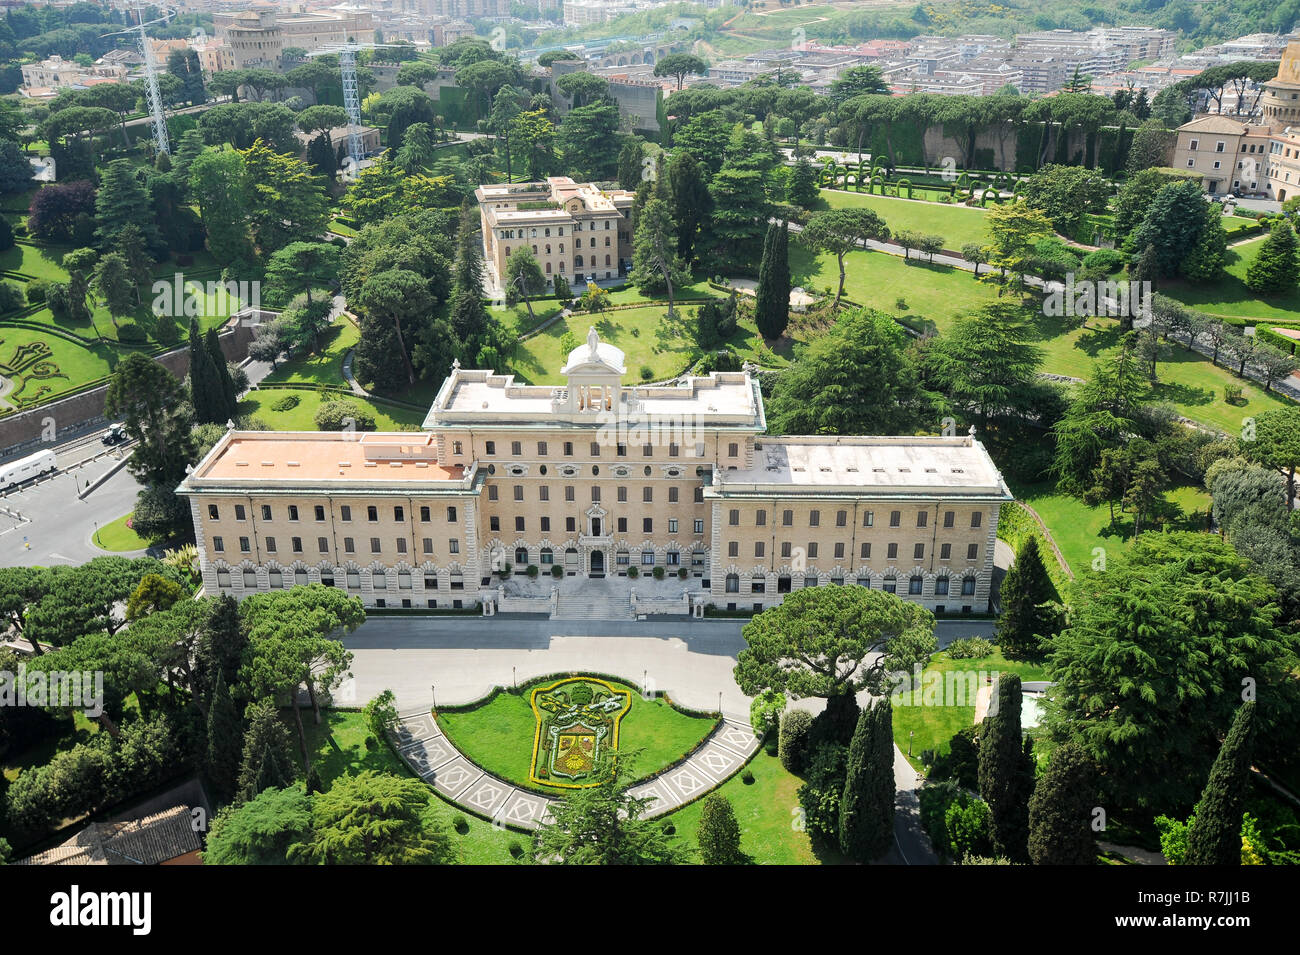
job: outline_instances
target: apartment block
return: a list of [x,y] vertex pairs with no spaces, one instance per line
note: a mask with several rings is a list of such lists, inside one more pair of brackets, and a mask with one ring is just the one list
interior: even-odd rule
[[454,367],[433,402],[421,431],[389,434],[229,432],[177,489],[190,501],[205,588],[234,596],[310,583],[339,587],[374,607],[492,607],[502,598],[501,572],[535,567],[558,592],[569,578],[667,577],[695,611],[708,604],[741,611],[773,606],[791,591],[813,586],[861,586],[883,589],[938,611],[982,612],[989,604],[999,507],[1012,497],[1000,473],[975,435],[952,437],[767,437],[762,395],[750,372],[717,372],[666,386],[628,385],[625,355],[592,331],[564,362],[564,386],[520,384],[512,375]]

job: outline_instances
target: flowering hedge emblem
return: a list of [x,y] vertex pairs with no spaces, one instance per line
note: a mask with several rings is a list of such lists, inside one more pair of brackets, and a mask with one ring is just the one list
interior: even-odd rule
[[594,786],[601,781],[617,748],[620,722],[631,706],[631,694],[616,689],[605,681],[588,677],[565,678],[532,691],[530,701],[536,725],[529,780],[544,785],[571,788]]

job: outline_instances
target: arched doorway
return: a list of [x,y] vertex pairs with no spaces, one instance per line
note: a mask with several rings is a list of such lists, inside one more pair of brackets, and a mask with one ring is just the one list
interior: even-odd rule
[[603,578],[605,575],[605,556],[603,550],[593,550],[590,555],[589,562],[589,576]]

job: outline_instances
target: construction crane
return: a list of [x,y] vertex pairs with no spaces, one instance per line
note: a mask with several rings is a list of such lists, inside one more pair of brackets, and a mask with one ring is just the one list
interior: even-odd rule
[[308,58],[324,55],[337,55],[339,61],[344,108],[348,118],[348,154],[355,170],[358,166],[364,153],[361,132],[361,112],[356,67],[357,51],[387,48],[403,48],[403,44],[358,43],[350,38],[343,44],[313,50],[306,54]]
[[150,123],[156,148],[160,153],[170,153],[168,132],[157,77],[157,67],[152,48],[145,31],[146,27],[159,23],[168,23],[175,11],[165,11],[162,17],[147,22],[143,21],[143,8],[137,5],[136,10],[138,25],[128,30],[102,35],[101,38],[131,35],[137,35],[144,66],[145,76],[146,104],[150,114]]

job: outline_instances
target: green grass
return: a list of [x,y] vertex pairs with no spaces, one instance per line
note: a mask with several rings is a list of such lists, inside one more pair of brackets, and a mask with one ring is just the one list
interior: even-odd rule
[[1263,299],[1244,285],[1247,269],[1254,260],[1267,237],[1261,236],[1253,240],[1228,249],[1225,265],[1226,274],[1212,284],[1202,285],[1180,282],[1162,283],[1159,291],[1203,313],[1220,317],[1254,320],[1276,320],[1295,322],[1300,318],[1300,286],[1294,286],[1285,294]]
[[568,357],[561,345],[565,331],[571,332],[578,344],[585,341],[588,328],[595,327],[602,339],[623,350],[628,373],[627,380],[633,383],[642,380],[641,367],[651,368],[651,380],[662,380],[679,374],[687,368],[697,351],[694,340],[694,306],[677,307],[675,321],[668,322],[666,305],[590,313],[579,313],[557,322],[538,334],[521,343],[511,363],[515,373],[535,384],[562,384],[565,378],[559,373]]
[[[924,691],[926,675],[936,673],[941,675],[974,671],[1019,675],[1022,680],[1046,680],[1045,669],[1039,664],[1008,660],[997,649],[990,656],[954,660],[945,652],[936,653],[923,671],[921,687],[900,694],[901,702],[895,701],[893,709],[893,727],[894,741],[904,755],[911,751],[909,761],[914,768],[921,770],[920,753],[925,750],[932,750],[937,754],[947,753],[950,738],[961,730],[974,724],[975,709],[973,697],[966,705],[947,705],[957,702],[949,692],[933,692],[928,697]],[[966,684],[962,680],[958,687],[965,697]]]
[[822,197],[829,208],[868,208],[880,215],[892,231],[907,229],[943,236],[945,248],[957,250],[965,243],[973,242],[984,244],[988,242],[987,219],[983,210],[955,204],[949,204],[834,190],[822,190]]
[[104,550],[114,552],[125,552],[142,550],[151,546],[152,541],[143,537],[126,525],[133,515],[128,514],[100,527],[93,536],[94,544]]
[[[785,770],[776,756],[762,748],[746,768],[755,776],[752,785],[743,781],[744,771],[733,777],[717,790],[731,802],[741,830],[741,848],[755,864],[780,865],[836,864],[843,861],[837,854],[813,848],[807,833],[795,828],[798,789],[802,783],[801,779]],[[699,800],[665,817],[677,830],[674,839],[695,853],[698,846],[697,833],[704,800]]]
[[[516,694],[502,692],[480,708],[461,711],[439,711],[437,718],[448,738],[471,760],[489,772],[517,785],[552,795],[562,790],[529,782],[536,723],[529,701],[529,691]],[[640,778],[649,776],[688,754],[714,729],[715,720],[685,715],[662,698],[645,701],[636,688],[615,681],[614,687],[630,695],[632,706],[620,724],[619,747],[621,751],[641,751],[635,763],[635,775]]]
[[90,346],[32,329],[6,326],[0,321],[0,366],[12,368],[21,349],[41,341],[49,348],[49,357],[19,369],[15,389],[4,398],[15,406],[28,406],[52,399],[87,382],[105,377],[111,373],[119,357],[118,349],[103,343]]
[[[357,711],[322,710],[322,725],[315,725],[311,710],[302,710],[302,716],[313,763],[326,787],[341,775],[355,775],[368,769],[403,776],[412,776],[410,770],[396,755],[386,742],[379,741],[373,750],[365,746],[365,739],[371,735],[362,713]],[[512,862],[507,847],[515,839],[526,845],[528,837],[499,829],[444,802],[431,789],[431,803],[448,832],[462,864],[506,864]],[[467,819],[467,830],[462,834],[452,828],[451,821],[458,814]],[[284,720],[296,742],[297,732],[291,715],[285,713]]]
[[562,305],[554,297],[535,298],[532,303],[534,317],[530,319],[527,306],[521,302],[514,307],[492,306],[488,308],[489,313],[507,329],[513,331],[516,335],[525,334],[555,315],[562,310]]
[[68,276],[61,263],[64,254],[69,251],[71,247],[40,247],[18,242],[13,248],[0,253],[0,270],[19,272],[37,279],[52,281],[66,281]]
[[350,320],[340,317],[321,335],[321,347],[319,352],[282,362],[264,380],[265,384],[286,383],[304,383],[334,385],[345,385],[345,380],[342,373],[343,361],[348,351],[355,347],[359,339],[359,330]]
[[[1103,548],[1105,558],[1110,559],[1127,551],[1133,536],[1133,519],[1116,508],[1116,523],[1111,524],[1109,507],[1089,507],[1080,500],[1058,492],[1050,483],[1013,488],[1017,497],[1036,511],[1047,526],[1071,569],[1077,574],[1089,569],[1098,556],[1095,548]],[[1165,493],[1166,503],[1156,519],[1172,530],[1206,530],[1205,516],[1211,504],[1208,494],[1198,487],[1181,485]]]
[[[314,415],[324,401],[338,399],[349,401],[372,411],[376,419],[376,428],[380,431],[408,430],[420,426],[426,413],[412,409],[399,408],[353,395],[322,393],[304,389],[279,389],[272,387],[252,391],[240,402],[239,413],[251,415],[261,420],[272,430],[301,431],[315,431]],[[291,393],[300,399],[296,407],[284,412],[272,411],[271,403]]]

